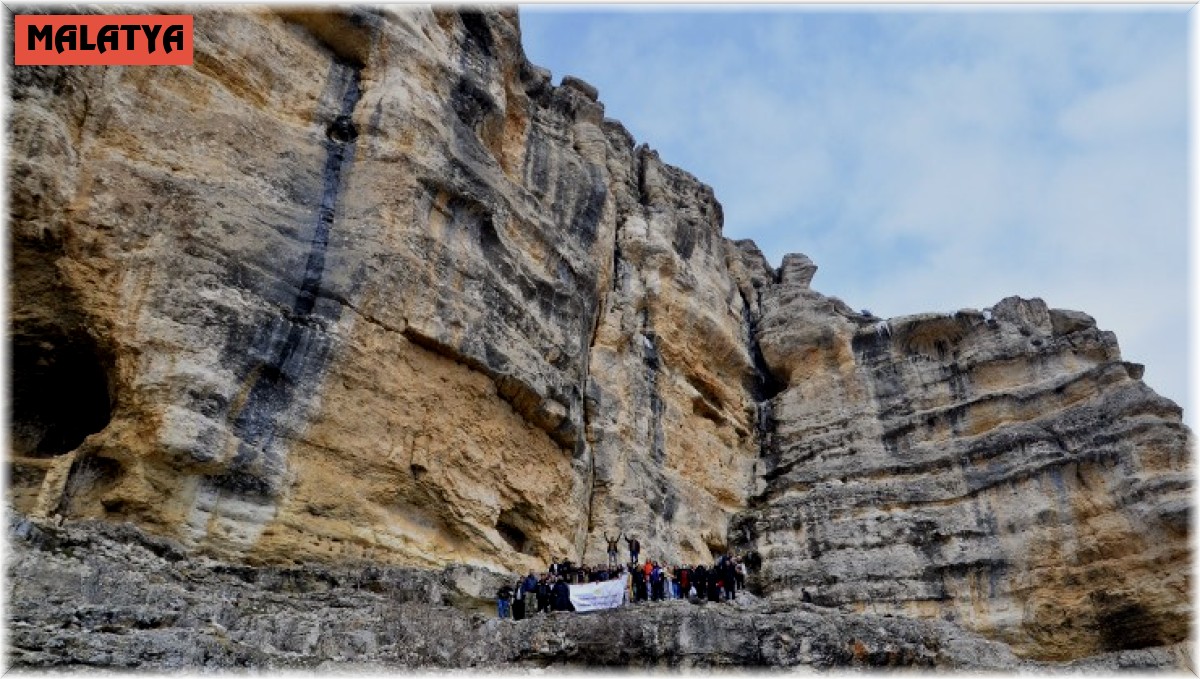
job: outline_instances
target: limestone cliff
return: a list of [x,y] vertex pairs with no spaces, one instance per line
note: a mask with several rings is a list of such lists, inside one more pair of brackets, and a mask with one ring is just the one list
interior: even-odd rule
[[781,603],[805,589],[818,604],[947,620],[1008,644],[1020,655],[1053,660],[1177,643],[1188,636],[1190,461],[1179,409],[1140,383],[1140,367],[1121,362],[1115,339],[1084,315],[1013,297],[987,311],[874,320],[808,288],[816,266],[792,255],[775,271],[752,243],[724,239],[721,208],[709,186],[663,161],[605,114],[595,88],[573,77],[553,86],[549,73],[524,59],[515,10],[196,10],[193,68],[15,68],[11,70],[9,137],[12,388],[9,502],[22,516],[131,522],[194,555],[253,566],[367,563],[432,568],[463,564],[510,572],[542,567],[553,557],[601,561],[604,533],[636,535],[650,558],[697,563],[732,545],[764,556],[753,586]]
[[1022,654],[1051,658],[1158,645],[1187,638],[1190,614],[1188,533],[1191,484],[1187,433],[1178,407],[1141,383],[1142,367],[1121,361],[1115,337],[1082,313],[1047,308],[1042,300],[1004,299],[989,310],[917,315],[883,321],[861,315],[808,288],[815,267],[804,257],[788,256],[780,280],[763,295],[758,336],[767,365],[786,387],[770,401],[775,424],[764,460],[763,487],[739,523],[740,537],[763,553],[762,587],[769,592],[807,590],[816,602],[951,620],[1009,643]]

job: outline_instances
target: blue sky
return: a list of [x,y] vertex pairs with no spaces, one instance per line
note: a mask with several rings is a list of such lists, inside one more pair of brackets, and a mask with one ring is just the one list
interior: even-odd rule
[[524,47],[531,61],[552,70],[556,84],[567,73],[597,85],[608,116],[621,120],[635,137],[712,186],[724,207],[726,236],[754,239],[776,266],[787,252],[804,252],[820,266],[812,287],[881,316],[987,307],[1009,295],[1044,298],[1051,307],[1085,310],[1118,336],[1125,359],[1146,364],[1146,383],[1191,411],[1187,403],[1188,259],[1188,9],[877,10],[767,7],[738,11],[691,8],[521,6]]

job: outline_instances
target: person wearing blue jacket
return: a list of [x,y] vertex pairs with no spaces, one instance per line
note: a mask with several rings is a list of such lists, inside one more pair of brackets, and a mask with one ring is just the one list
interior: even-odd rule
[[530,571],[526,578],[520,583],[520,589],[526,602],[526,609],[525,613],[526,617],[531,617],[537,610],[536,602],[538,585],[538,580],[533,571]]

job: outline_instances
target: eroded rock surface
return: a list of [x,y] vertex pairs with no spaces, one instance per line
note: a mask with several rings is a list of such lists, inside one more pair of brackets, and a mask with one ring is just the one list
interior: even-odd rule
[[859,610],[948,619],[1011,644],[1019,653],[1063,660],[1080,654],[1149,647],[1185,640],[1189,633],[1189,497],[1191,489],[1188,437],[1179,408],[1141,383],[1141,367],[1121,361],[1115,337],[1082,313],[1048,309],[1043,300],[1005,299],[989,310],[917,315],[883,321],[861,315],[809,288],[810,271],[789,279],[786,261],[783,280],[765,294],[758,336],[767,365],[787,386],[771,403],[775,425],[764,465],[763,487],[740,526],[742,538],[759,549],[765,564],[760,582],[766,592],[807,590],[818,603],[854,605]]
[[[817,266],[805,255],[788,255],[776,271],[752,242],[724,239],[722,209],[710,186],[665,162],[605,114],[600,91],[579,78],[552,79],[522,54],[515,10],[282,9],[196,12],[194,68],[14,68],[10,73],[10,282],[13,389],[9,502],[23,516],[129,522],[172,543],[186,561],[210,558],[237,568],[425,568],[413,581],[436,583],[447,565],[521,573],[557,558],[602,562],[604,533],[637,536],[647,558],[696,564],[733,545],[764,557],[751,581],[778,620],[815,630],[829,621],[794,602],[804,589],[820,604],[927,620],[890,619],[904,665],[950,662],[927,630],[971,629],[1026,657],[1058,660],[1173,645],[1188,636],[1190,461],[1179,409],[1141,384],[1141,367],[1121,361],[1115,338],[1086,315],[1012,297],[987,310],[875,320],[811,289]],[[734,638],[765,638],[757,613],[683,609],[659,640],[633,612],[612,614],[641,649],[624,656],[546,645],[499,658],[512,661],[846,664],[843,627],[828,628],[828,651],[691,650],[692,625],[729,625]],[[30,621],[21,663],[97,664],[117,635],[78,642]],[[453,659],[413,656],[418,664],[458,666],[498,659],[482,646],[522,635],[448,613],[429,619],[470,640]],[[404,663],[408,656],[334,646],[292,657],[299,663],[351,657]],[[245,643],[212,662],[277,662],[255,652],[266,633],[244,631]],[[387,599],[355,600],[340,583],[326,601],[329,611],[387,605]],[[286,608],[300,605],[256,580],[237,587]],[[168,664],[207,663],[200,655],[126,650]],[[140,645],[178,620],[154,618],[126,641]],[[228,580],[203,575],[194,596],[213,596]],[[35,565],[59,552],[34,551],[20,557]],[[35,620],[21,604],[9,621]]]
[[251,667],[261,669],[381,669],[576,666],[631,666],[647,668],[746,666],[897,667],[1095,672],[1119,669],[1183,669],[1187,660],[1183,646],[1097,656],[1067,666],[1021,661],[1005,646],[943,623],[852,613],[806,604],[664,602],[590,614],[552,613],[517,622],[495,619],[491,600],[480,598],[500,575],[457,568],[441,572],[392,566],[307,564],[302,567],[254,567],[192,557],[181,544],[144,535],[132,526],[86,523],[56,527],[18,519],[10,523],[9,659],[17,667],[109,667],[152,670]]

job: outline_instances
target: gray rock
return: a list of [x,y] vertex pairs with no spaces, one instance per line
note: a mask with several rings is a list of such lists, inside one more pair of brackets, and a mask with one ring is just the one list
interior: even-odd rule
[[[989,641],[947,623],[848,613],[812,605],[781,605],[742,596],[737,602],[695,605],[682,601],[657,602],[586,614],[550,613],[517,622],[496,620],[491,599],[447,599],[437,596],[462,578],[453,573],[378,566],[251,567],[223,562],[180,559],[183,546],[144,535],[136,529],[97,522],[68,523],[61,528],[24,522],[30,528],[23,537],[14,527],[9,531],[8,594],[9,659],[12,667],[124,668],[155,671],[244,668],[258,670],[307,669],[338,672],[433,668],[650,667],[930,667],[995,670],[1080,671],[1185,667],[1186,655],[1175,649],[1155,649],[1091,658],[1066,665],[1022,662],[1002,644]],[[98,604],[79,605],[80,594],[90,592]]]
[[1054,335],[1065,335],[1096,327],[1096,322],[1091,316],[1083,312],[1059,309],[1051,309],[1049,313]]
[[803,288],[808,288],[818,268],[807,255],[792,253],[784,256],[779,276],[781,284],[792,285]]
[[568,75],[563,77],[561,86],[576,91],[584,95],[585,97],[594,102],[598,101],[598,89],[594,86],[577,77]]

